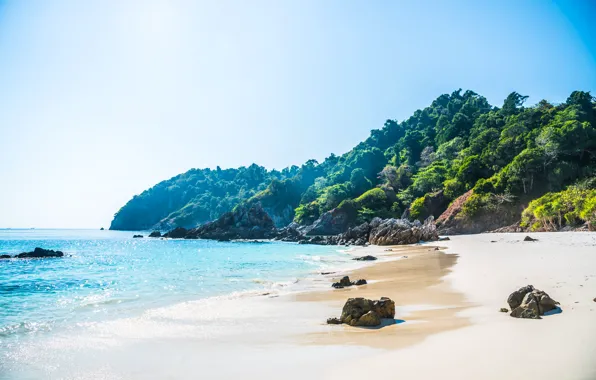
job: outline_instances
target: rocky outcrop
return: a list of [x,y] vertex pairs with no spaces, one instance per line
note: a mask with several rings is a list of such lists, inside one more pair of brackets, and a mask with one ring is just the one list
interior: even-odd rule
[[307,236],[320,235],[337,235],[342,233],[347,230],[350,225],[353,221],[348,212],[339,208],[335,208],[322,214],[313,224],[311,229],[306,234]]
[[33,250],[35,251],[28,252],[24,252],[13,257],[18,258],[42,258],[59,257],[63,257],[64,253],[60,251],[49,250],[37,247]]
[[142,238],[145,236],[141,235],[133,235],[133,238]]
[[381,297],[380,300],[372,300],[364,298],[349,298],[346,302],[342,310],[342,313],[339,319],[335,318],[331,318],[327,320],[327,323],[332,324],[339,324],[336,322],[347,324],[351,326],[368,327],[373,327],[381,325],[381,320],[389,318],[392,319],[395,317],[395,303],[390,299],[385,297]]
[[164,234],[163,237],[177,239],[185,238],[189,231],[185,228],[181,227],[178,227]]
[[277,231],[271,218],[263,209],[259,203],[254,203],[250,207],[241,205],[236,207],[234,211],[226,213],[218,219],[191,230],[186,234],[185,238],[195,238],[221,240],[244,239],[271,239],[277,236]]
[[0,254],[0,259],[10,259],[11,257],[11,256],[6,254],[2,254],[1,256]]
[[478,210],[474,216],[466,215],[463,211],[466,203],[474,193],[473,190],[470,190],[454,200],[449,206],[436,220],[437,228],[440,235],[472,234],[493,231],[497,229],[517,223],[521,218],[521,213],[524,208],[520,199],[517,199],[513,202],[500,202],[495,199],[495,206],[489,210]]
[[360,279],[354,282],[352,282],[349,278],[349,276],[344,276],[341,280],[332,284],[333,289],[334,288],[339,289],[346,287],[355,286],[367,285],[367,281],[364,279]]
[[530,284],[511,293],[507,300],[508,304],[512,310],[510,316],[517,318],[540,319],[541,316],[550,311],[556,309],[559,303],[552,299],[546,292],[536,289]]
[[154,231],[149,234],[149,237],[154,238],[158,238],[162,236],[160,231]]
[[410,222],[403,219],[389,219],[381,220],[378,218],[373,219],[370,224],[371,229],[369,237],[369,243],[377,245],[392,245],[413,244],[422,241],[433,241],[438,239],[438,233],[434,222],[434,218],[431,215],[423,224],[418,221]]

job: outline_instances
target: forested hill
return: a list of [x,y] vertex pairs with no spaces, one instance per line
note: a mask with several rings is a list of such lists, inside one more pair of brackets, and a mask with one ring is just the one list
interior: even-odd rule
[[[135,197],[117,212],[110,228],[134,230],[152,228],[191,227],[217,217],[241,202],[260,202],[279,227],[294,221],[301,224],[310,224],[326,212],[334,209],[344,212],[351,224],[369,220],[374,216],[399,217],[406,211],[410,218],[422,218],[431,214],[438,216],[460,195],[460,209],[469,217],[493,212],[504,204],[513,204],[513,218],[521,219],[521,213],[530,201],[551,192],[558,192],[572,188],[590,189],[596,166],[596,105],[589,92],[574,91],[563,104],[552,104],[544,100],[531,107],[523,107],[527,97],[515,92],[509,95],[500,107],[491,106],[485,98],[471,91],[458,91],[437,97],[428,108],[416,111],[405,121],[387,120],[381,129],[371,131],[370,137],[342,156],[332,154],[321,163],[311,159],[300,167],[293,167],[278,171],[268,171],[254,164],[247,168],[221,170],[195,169],[163,182]],[[541,220],[552,216],[556,208],[547,201],[531,219]],[[591,210],[584,211],[581,215],[588,219]],[[586,208],[588,203],[583,201],[578,207]]]

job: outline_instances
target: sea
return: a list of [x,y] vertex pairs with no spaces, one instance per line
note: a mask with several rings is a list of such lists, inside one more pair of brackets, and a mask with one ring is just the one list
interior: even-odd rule
[[[344,247],[307,245],[279,242],[221,242],[206,240],[184,240],[147,237],[148,232],[50,229],[1,229],[0,234],[0,254],[14,255],[32,250],[37,247],[63,251],[65,256],[61,258],[27,259],[0,259],[0,378],[18,378],[18,367],[28,361],[33,361],[42,341],[52,342],[52,336],[75,336],[91,326],[121,320],[129,321],[157,310],[176,310],[176,305],[203,300],[244,298],[265,295],[269,297],[309,290],[329,283],[320,281],[320,273],[328,270],[349,267],[354,264]],[[133,234],[143,234],[145,238],[133,238]]]

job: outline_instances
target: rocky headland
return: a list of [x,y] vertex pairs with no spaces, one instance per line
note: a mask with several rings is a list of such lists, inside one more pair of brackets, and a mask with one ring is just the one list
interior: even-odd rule
[[209,239],[223,241],[240,240],[268,239],[305,244],[330,245],[392,245],[413,244],[422,241],[434,241],[438,239],[438,233],[432,216],[428,217],[424,222],[390,218],[386,219],[375,217],[370,222],[366,222],[359,225],[351,225],[347,223],[342,213],[326,213],[319,219],[309,226],[301,226],[295,223],[282,228],[276,228],[272,219],[258,202],[249,207],[241,205],[216,220],[189,230],[179,227],[164,234],[163,237],[172,238],[197,239]]

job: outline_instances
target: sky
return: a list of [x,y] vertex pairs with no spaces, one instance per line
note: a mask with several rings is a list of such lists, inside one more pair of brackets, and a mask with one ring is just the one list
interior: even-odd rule
[[559,1],[423,1],[279,0],[157,1],[0,0],[0,228],[108,228],[114,213],[133,196],[161,181],[192,168],[249,166],[252,162],[277,169],[348,151],[387,119],[402,120],[440,95],[460,88],[474,90],[498,107],[512,90],[530,96],[529,104],[544,99],[562,103],[573,90],[596,91],[596,3],[589,0]]

